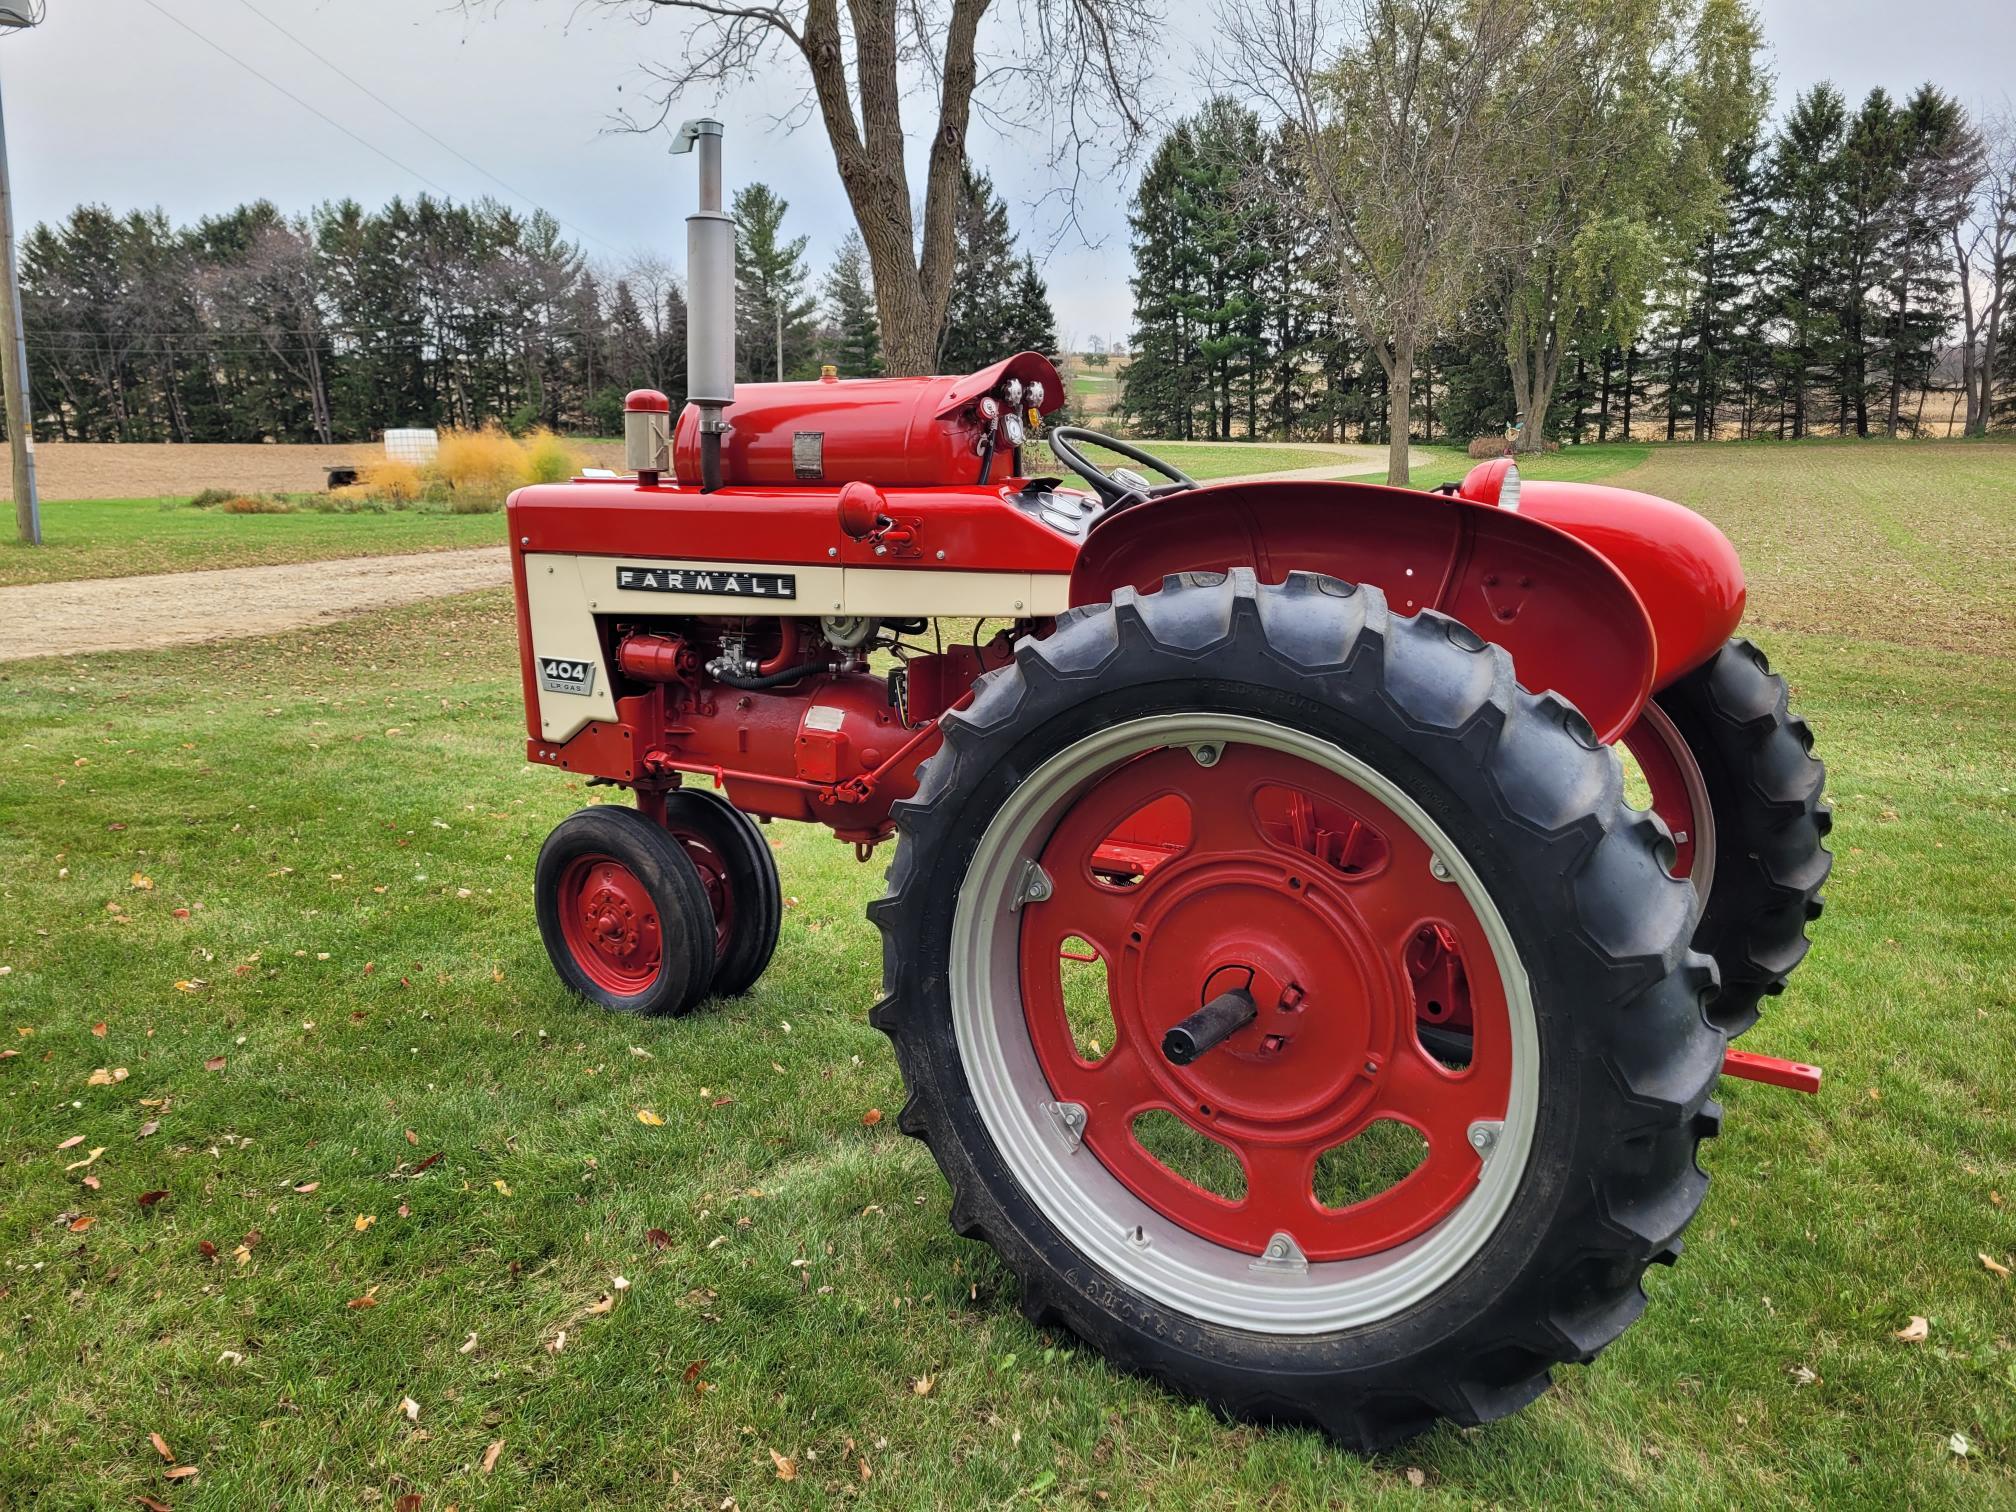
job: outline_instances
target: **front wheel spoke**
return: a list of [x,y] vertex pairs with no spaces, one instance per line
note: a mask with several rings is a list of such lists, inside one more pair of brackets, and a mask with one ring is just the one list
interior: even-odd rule
[[1086,1110],[1089,1131],[1111,1136],[1125,1130],[1139,1113],[1167,1103],[1157,1083],[1123,1029],[1115,1046],[1096,1063],[1075,1062],[1053,1067],[1048,1080],[1056,1101],[1080,1103]]

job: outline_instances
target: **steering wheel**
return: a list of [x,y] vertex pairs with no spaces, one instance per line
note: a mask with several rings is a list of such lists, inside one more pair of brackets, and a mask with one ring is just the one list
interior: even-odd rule
[[[1080,427],[1059,426],[1046,434],[1052,453],[1085,481],[1109,508],[1198,487],[1198,483],[1176,467],[1141,448],[1118,438]],[[1145,466],[1171,481],[1153,485],[1128,469],[1107,470],[1089,459],[1078,448],[1080,444],[1095,445]]]

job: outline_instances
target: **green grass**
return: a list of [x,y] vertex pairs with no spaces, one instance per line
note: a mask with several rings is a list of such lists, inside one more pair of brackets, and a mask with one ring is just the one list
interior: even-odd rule
[[[1615,1347],[1520,1417],[1360,1463],[1310,1434],[1230,1426],[1020,1319],[1003,1268],[947,1229],[947,1194],[925,1150],[893,1130],[902,1094],[886,1043],[864,1023],[880,977],[879,945],[861,914],[881,875],[819,832],[775,828],[789,905],[777,965],[750,996],[668,1023],[596,1015],[558,991],[533,928],[527,881],[543,833],[592,794],[524,761],[510,605],[494,592],[258,642],[0,667],[0,1035],[18,1054],[0,1064],[0,1506],[352,1507],[418,1493],[425,1508],[865,1505],[1290,1506],[2009,1506],[2016,1497],[2016,1282],[1990,1274],[1976,1252],[2016,1265],[2016,624],[2016,448],[1654,448],[1617,477],[1703,504],[1750,557],[1755,613],[1829,764],[1838,862],[1813,956],[1747,1043],[1828,1067],[1820,1098],[1728,1083],[1725,1134],[1705,1151],[1715,1180],[1679,1267],[1648,1276],[1651,1310]],[[149,1432],[201,1474],[171,1487]],[[1892,1338],[1914,1313],[1931,1320],[1925,1344]],[[780,1483],[770,1451],[795,1458],[798,1479]]]
[[10,535],[0,546],[0,585],[244,566],[504,544],[503,514],[456,515],[430,510],[324,513],[305,508],[289,514],[231,515],[215,509],[196,509],[179,500],[46,501],[41,507],[44,542],[39,548],[25,546]]
[[[1167,460],[1198,480],[1280,471],[1332,467],[1348,472],[1355,464],[1332,451],[1317,447],[1267,443],[1146,440],[1134,443]],[[1091,447],[1090,458],[1101,465],[1127,466],[1146,475],[1149,471],[1131,460]],[[1068,470],[1048,456],[1046,448],[1027,463],[1032,473],[1044,469],[1063,474],[1073,482]]]

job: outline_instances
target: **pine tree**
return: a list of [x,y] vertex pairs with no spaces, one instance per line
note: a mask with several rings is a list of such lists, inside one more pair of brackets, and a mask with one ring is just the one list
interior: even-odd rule
[[1771,211],[1766,225],[1763,270],[1770,319],[1782,334],[1773,346],[1773,365],[1778,404],[1778,435],[1795,439],[1808,435],[1815,388],[1837,387],[1840,364],[1840,286],[1838,258],[1841,246],[1842,146],[1847,127],[1846,103],[1832,84],[1821,83],[1799,96],[1774,140],[1767,172]]
[[813,377],[818,367],[814,301],[807,292],[808,274],[803,260],[809,237],[783,239],[782,225],[790,204],[759,181],[736,192],[731,210],[738,227],[736,248],[737,350],[738,377],[744,381],[772,381]]
[[830,338],[828,350],[841,378],[873,377],[883,373],[877,312],[865,246],[858,232],[849,231],[824,282]]
[[988,176],[968,164],[963,168],[961,189],[956,210],[954,272],[946,322],[939,343],[937,369],[944,373],[967,373],[999,361],[1019,349],[1015,344],[1014,287],[1018,274],[1007,211]]
[[1921,86],[1901,110],[1902,151],[1895,203],[1881,255],[1888,281],[1877,298],[1886,396],[1885,434],[1895,437],[1904,425],[1916,429],[1916,419],[1902,416],[1903,393],[1913,389],[1922,397],[1932,380],[1932,368],[1943,337],[1953,324],[1957,302],[1949,270],[1947,240],[1957,215],[1958,190],[1980,141],[1959,104],[1929,83]]
[[1181,190],[1195,152],[1190,122],[1179,122],[1156,147],[1143,173],[1129,217],[1134,270],[1131,282],[1134,296],[1133,358],[1121,372],[1122,406],[1133,423],[1148,434],[1168,439],[1191,439],[1200,362],[1189,316],[1191,287],[1196,271],[1190,210]]
[[1047,286],[1038,269],[1033,255],[1025,254],[1013,286],[1008,354],[1017,351],[1032,351],[1056,359],[1060,357],[1054,312],[1049,297]]

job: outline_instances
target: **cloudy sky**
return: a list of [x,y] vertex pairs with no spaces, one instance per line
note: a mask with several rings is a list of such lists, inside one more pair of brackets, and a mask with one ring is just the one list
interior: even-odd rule
[[[675,54],[676,15],[640,25],[633,11],[588,0],[488,0],[469,12],[447,0],[46,0],[46,21],[30,33],[0,34],[0,76],[19,227],[59,217],[82,200],[122,209],[160,206],[179,222],[263,196],[291,210],[343,195],[371,204],[427,190],[463,198],[486,194],[551,210],[594,257],[613,261],[654,249],[680,261],[692,176],[657,137],[612,129],[624,104],[645,105],[640,62]],[[1902,93],[1929,77],[1973,105],[2005,107],[2016,40],[2013,0],[1925,0],[1902,13],[1892,0],[1760,0],[1780,98],[1827,77],[1855,99],[1877,84]],[[1064,335],[1122,335],[1129,320],[1124,207],[1132,186],[1124,172],[1084,189],[1079,228],[1060,227],[1043,147],[975,122],[969,149],[1001,186],[1021,236],[1043,258]],[[817,122],[793,132],[777,121],[798,100],[798,79],[780,59],[775,77],[715,101],[696,95],[685,113],[716,112],[729,124],[730,184],[762,178],[783,192],[821,267],[851,221]],[[1197,96],[1198,47],[1208,45],[1210,4],[1167,0],[1174,17],[1160,104],[1177,110]],[[911,106],[913,134],[926,106]]]

